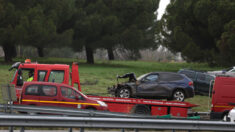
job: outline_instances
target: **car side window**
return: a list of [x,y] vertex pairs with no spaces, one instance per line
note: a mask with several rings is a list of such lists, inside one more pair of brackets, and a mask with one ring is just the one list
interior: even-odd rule
[[62,70],[54,70],[50,72],[49,80],[47,81],[52,82],[62,83],[64,80],[64,71]]
[[42,89],[42,96],[56,96],[57,94],[57,90],[56,86],[48,85],[43,85],[41,89]]
[[67,87],[61,87],[61,95],[66,98],[73,99],[82,99],[82,97],[79,93],[72,89]]
[[45,76],[46,78],[47,71],[38,71],[38,81],[45,81]]
[[39,85],[31,85],[27,87],[25,91],[25,95],[39,95]]
[[152,82],[159,80],[158,79],[158,75],[156,74],[151,74],[153,75],[149,75],[143,79],[145,80],[143,81]]
[[201,73],[198,73],[197,79],[203,81],[205,81],[206,77],[205,74]]
[[207,75],[206,78],[206,82],[210,83],[212,79],[213,81],[214,79],[214,77]]
[[183,71],[181,72],[180,73],[180,74],[184,74],[191,79],[194,79],[195,77],[195,72],[187,71]]

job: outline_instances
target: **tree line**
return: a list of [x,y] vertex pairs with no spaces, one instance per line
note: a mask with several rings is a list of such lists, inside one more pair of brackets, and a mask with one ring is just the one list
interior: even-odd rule
[[172,51],[177,52],[181,52],[185,60],[192,62],[206,62],[212,65],[219,65],[230,66],[235,65],[235,58],[234,60],[235,52],[235,0],[171,0],[170,4],[167,7],[166,12],[159,23],[158,31],[158,35],[159,41]]
[[16,45],[32,46],[37,48],[39,57],[44,57],[44,48],[61,47],[72,47],[74,51],[80,51],[85,48],[88,63],[94,63],[94,58],[93,53],[95,49],[100,48],[107,49],[110,61],[114,59],[113,50],[116,46],[132,51],[134,55],[140,49],[157,46],[155,40],[156,16],[156,11],[158,8],[159,0],[99,0],[21,0],[0,0],[0,44],[3,48],[5,55],[5,61],[8,62],[12,61],[12,58],[16,56]]
[[5,55],[5,61],[9,63],[16,54],[16,45],[31,46],[37,48],[38,54],[41,58],[45,54],[44,50],[50,48],[70,47],[76,52],[85,49],[88,63],[94,63],[94,51],[99,48],[106,49],[108,54],[109,60],[114,60],[113,50],[117,47],[129,50],[133,55],[133,59],[138,58],[140,49],[157,48],[160,44],[164,46],[174,53],[181,52],[182,57],[189,62],[205,62],[214,65],[235,65],[235,59],[232,58],[235,53],[235,0],[171,0],[170,4],[167,6],[166,11],[161,20],[156,21],[159,0],[39,0],[0,0],[0,44],[3,48]]

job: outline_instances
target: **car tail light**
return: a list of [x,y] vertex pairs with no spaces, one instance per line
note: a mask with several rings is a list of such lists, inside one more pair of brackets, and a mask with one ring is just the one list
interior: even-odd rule
[[188,82],[189,86],[193,86],[193,82],[189,82],[189,84]]

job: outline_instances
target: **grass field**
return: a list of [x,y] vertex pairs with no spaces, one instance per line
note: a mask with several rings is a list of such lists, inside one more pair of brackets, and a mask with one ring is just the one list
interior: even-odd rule
[[[145,73],[155,71],[166,71],[175,72],[183,68],[188,68],[200,70],[215,70],[219,69],[218,67],[210,68],[207,64],[191,63],[173,63],[175,62],[169,63],[150,62],[138,61],[96,61],[96,64],[92,65],[90,64],[86,64],[84,60],[71,59],[63,58],[38,58],[36,59],[32,59],[32,61],[36,61],[40,63],[45,63],[70,64],[74,61],[79,63],[79,69],[80,79],[83,93],[87,94],[91,94],[109,96],[107,93],[107,87],[116,84],[116,76],[124,74],[130,72],[134,72],[138,76]],[[0,58],[0,84],[6,84],[10,82],[13,75],[13,71],[9,72],[10,64],[4,64]],[[184,100],[191,103],[201,105],[193,109],[196,111],[208,111],[208,96],[198,96],[198,95],[193,98]],[[23,59],[14,59],[14,61],[19,61],[23,62]]]

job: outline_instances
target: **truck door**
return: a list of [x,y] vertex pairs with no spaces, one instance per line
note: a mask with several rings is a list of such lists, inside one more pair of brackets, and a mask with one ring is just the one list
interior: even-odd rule
[[32,85],[29,85],[24,88],[22,92],[23,92],[22,95],[21,100],[22,104],[27,105],[36,105],[36,106],[40,105],[39,100],[39,96],[40,94],[39,89],[39,85],[35,85],[36,84]]
[[30,80],[28,80],[31,76],[33,79],[29,81],[37,81],[35,78],[34,72],[35,74],[35,69],[33,68],[21,68],[19,69],[18,69],[15,75],[16,77],[16,81],[14,81],[14,83],[16,86],[17,87],[21,87],[23,84],[23,82],[28,81]]
[[152,96],[158,94],[160,92],[159,89],[158,79],[159,75],[157,74],[151,74],[149,75],[148,75],[141,80],[140,79],[140,84],[137,85],[137,95],[140,96]]
[[58,93],[57,86],[53,85],[40,85],[40,105],[43,106],[58,106]]
[[84,101],[83,96],[82,96],[76,91],[69,87],[61,86],[60,89],[60,101],[64,103],[60,103],[61,108],[62,107],[66,107],[79,108],[79,109],[82,108],[82,103],[84,103]]

